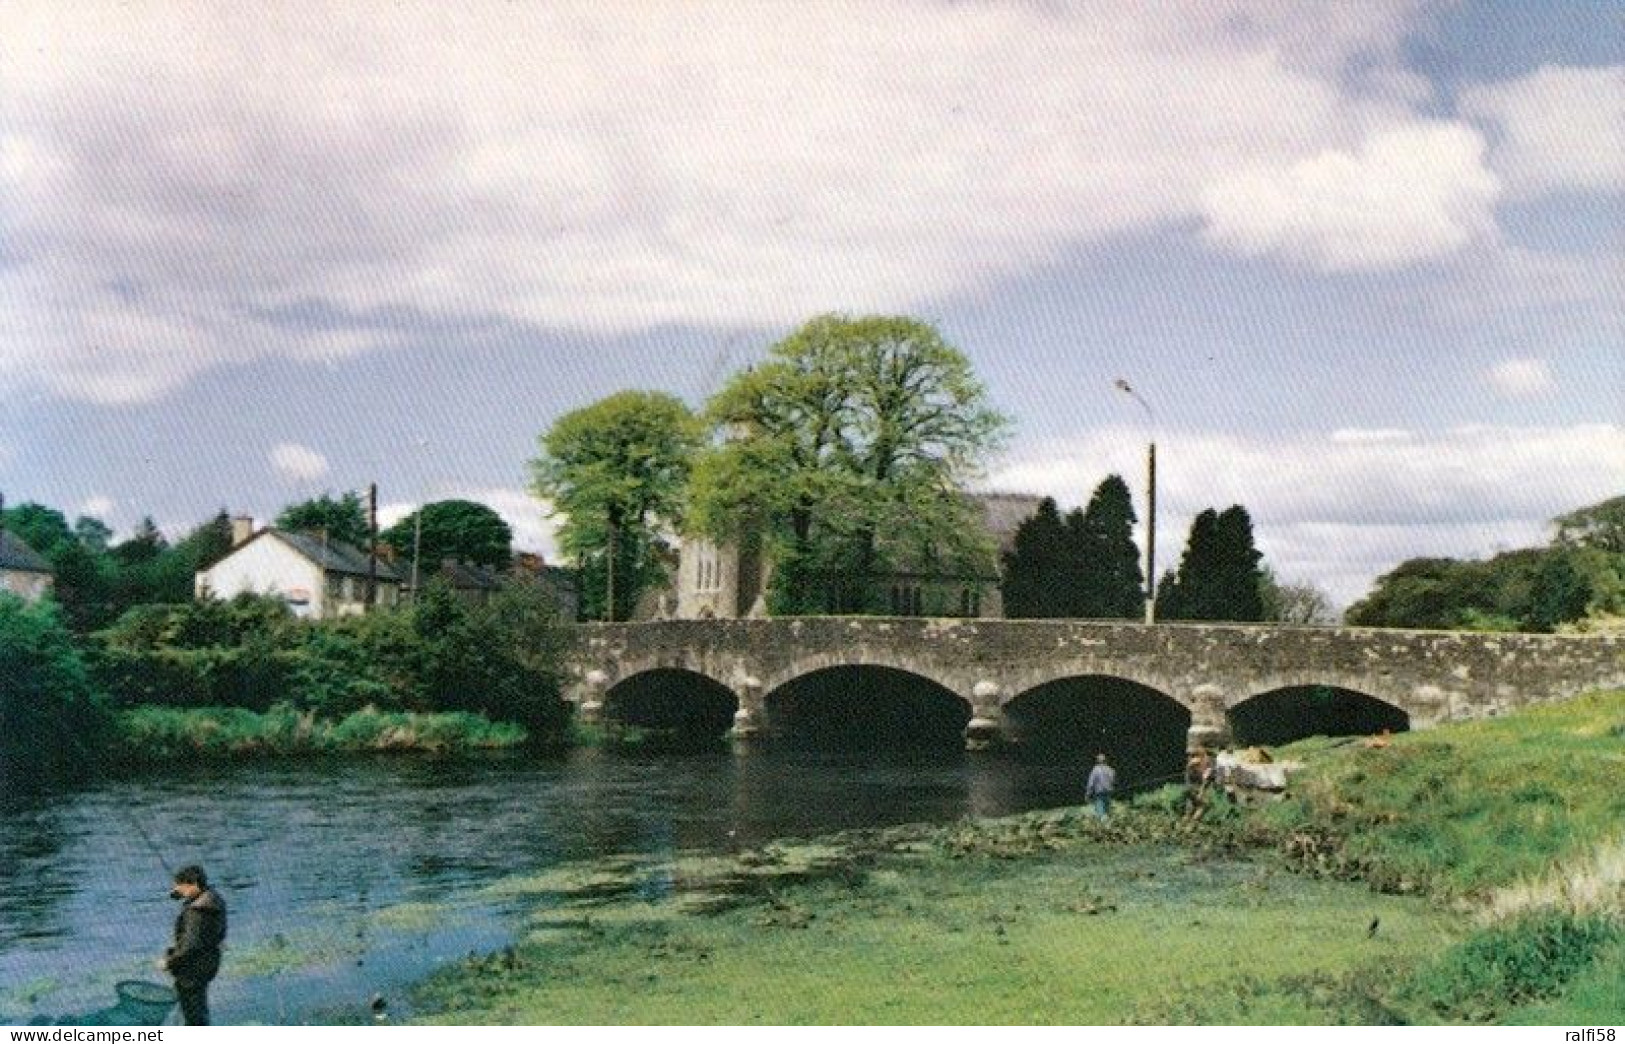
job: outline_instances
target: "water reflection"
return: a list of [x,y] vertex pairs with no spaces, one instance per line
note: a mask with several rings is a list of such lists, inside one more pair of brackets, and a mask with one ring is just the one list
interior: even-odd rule
[[[283,1021],[361,1005],[376,990],[390,993],[448,958],[505,944],[516,908],[478,894],[484,884],[573,860],[615,854],[667,855],[679,850],[722,851],[850,828],[1001,814],[1080,801],[1086,759],[1030,761],[957,752],[897,754],[754,750],[739,755],[723,748],[702,753],[640,757],[587,749],[551,761],[515,756],[456,762],[404,759],[197,766],[6,800],[0,807],[0,1017],[102,1007],[116,978],[149,972],[151,958],[164,944],[174,914],[162,865],[197,861],[208,867],[233,903],[232,938],[215,1005],[234,1021]],[[417,924],[379,916],[404,904],[444,904],[449,897],[465,901],[452,919]],[[162,860],[137,836],[135,819],[161,850]]]

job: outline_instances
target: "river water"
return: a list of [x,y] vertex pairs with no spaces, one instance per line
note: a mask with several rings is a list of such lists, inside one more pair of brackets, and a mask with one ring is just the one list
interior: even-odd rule
[[167,941],[175,911],[165,868],[196,861],[205,865],[231,905],[231,933],[225,967],[210,996],[220,1022],[287,1023],[361,1018],[374,993],[400,1004],[401,988],[449,959],[506,946],[527,908],[491,884],[572,861],[611,856],[723,851],[850,828],[997,815],[1082,802],[1084,762],[1035,762],[953,752],[891,755],[758,750],[655,757],[584,748],[554,759],[520,755],[453,761],[404,757],[198,766],[38,793],[0,792],[0,1022],[73,1015],[111,1004],[113,983],[124,978],[162,979],[150,966]]

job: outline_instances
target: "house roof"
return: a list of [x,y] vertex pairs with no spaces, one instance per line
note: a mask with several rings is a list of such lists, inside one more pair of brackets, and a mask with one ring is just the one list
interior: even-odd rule
[[[435,579],[443,580],[455,590],[470,591],[499,591],[502,586],[501,575],[496,571],[484,566],[447,559],[435,565],[424,563],[419,568],[420,583],[426,584]],[[410,565],[404,565],[405,572],[410,576]]]
[[1018,493],[974,493],[968,497],[981,511],[984,526],[1002,554],[1013,550],[1016,533],[1022,523],[1036,513],[1043,497],[1039,495]]
[[[268,528],[261,533],[272,533],[328,573],[365,577],[369,575],[369,559],[366,553],[345,542],[323,538],[313,533]],[[380,556],[377,560],[377,579],[399,583],[402,579],[400,573]]]
[[44,573],[52,573],[50,564],[19,537],[8,531],[0,530],[0,568],[17,571]]

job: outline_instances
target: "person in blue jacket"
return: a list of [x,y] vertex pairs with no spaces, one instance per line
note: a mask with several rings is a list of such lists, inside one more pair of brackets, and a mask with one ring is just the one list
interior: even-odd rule
[[1096,763],[1087,778],[1085,798],[1093,803],[1097,817],[1104,819],[1108,816],[1112,794],[1115,788],[1116,773],[1109,763],[1105,753],[1097,754]]

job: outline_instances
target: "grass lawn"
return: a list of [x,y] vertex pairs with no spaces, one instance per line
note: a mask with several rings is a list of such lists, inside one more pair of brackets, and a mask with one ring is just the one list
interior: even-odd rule
[[[457,1021],[504,1023],[1102,1023],[1183,1021],[1217,1012],[1247,1010],[1249,1021],[1314,1022],[1373,1017],[1367,1006],[1295,986],[1308,968],[1322,975],[1378,977],[1387,966],[1423,959],[1457,929],[1450,913],[1420,899],[1374,895],[1361,886],[1294,875],[1269,862],[1205,857],[1174,847],[1122,847],[1079,842],[1036,857],[914,855],[884,859],[860,876],[790,886],[758,900],[708,914],[684,913],[682,896],[653,901],[624,898],[568,902],[537,917],[532,939],[511,958],[474,961],[428,986],[421,1000]],[[1375,938],[1366,932],[1374,916],[1383,922]]]

